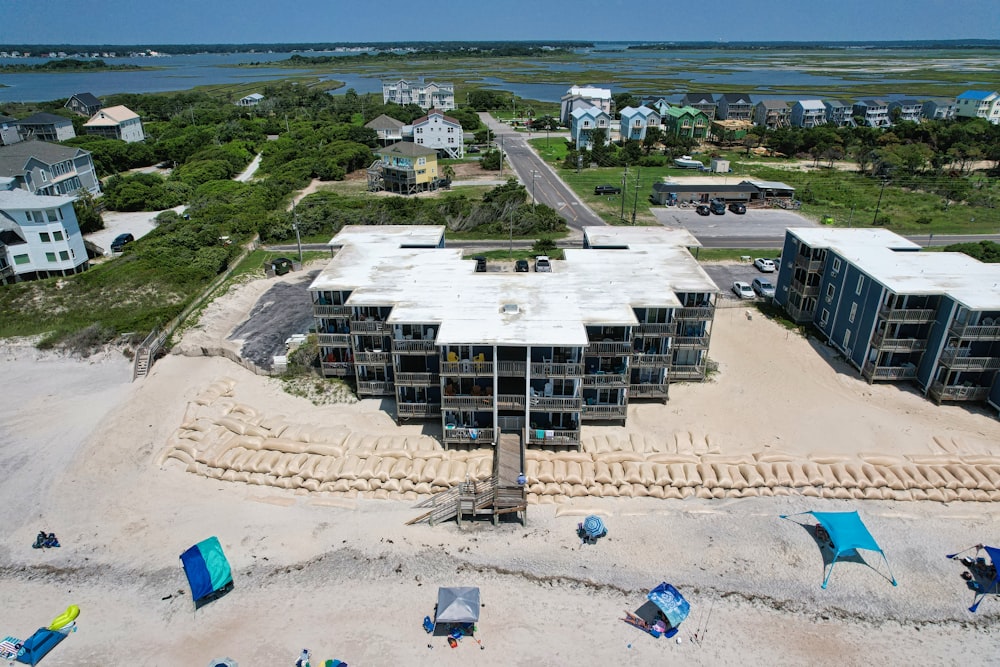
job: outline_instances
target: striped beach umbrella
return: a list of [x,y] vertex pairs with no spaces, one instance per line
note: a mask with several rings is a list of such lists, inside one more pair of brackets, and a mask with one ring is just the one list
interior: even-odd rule
[[591,515],[586,517],[583,523],[583,530],[588,536],[594,538],[603,536],[606,532],[606,528],[601,518],[595,515]]

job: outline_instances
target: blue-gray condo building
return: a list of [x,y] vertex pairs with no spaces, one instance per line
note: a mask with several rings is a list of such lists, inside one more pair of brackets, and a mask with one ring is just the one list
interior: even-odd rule
[[984,401],[1000,410],[1000,264],[984,264],[962,253],[942,252],[924,253],[917,244],[884,229],[793,228],[786,230],[775,299],[797,323],[812,323],[868,381],[912,381],[933,401]]

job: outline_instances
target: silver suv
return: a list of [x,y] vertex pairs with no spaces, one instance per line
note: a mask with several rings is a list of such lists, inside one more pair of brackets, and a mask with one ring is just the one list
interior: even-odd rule
[[548,256],[537,256],[535,262],[534,268],[535,272],[551,272],[551,266],[550,261]]

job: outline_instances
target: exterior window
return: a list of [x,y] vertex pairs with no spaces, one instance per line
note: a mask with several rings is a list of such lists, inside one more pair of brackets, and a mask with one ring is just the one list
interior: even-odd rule
[[841,260],[838,258],[834,258],[832,268],[833,273],[838,273],[841,267]]
[[827,309],[823,309],[820,322],[821,326],[825,326],[827,324],[829,317],[829,312]]
[[55,262],[56,260],[56,253],[52,252],[47,252],[46,254],[45,252],[46,260],[49,262]]
[[849,349],[850,342],[851,338],[851,332],[849,329],[845,331],[843,339],[843,346],[845,349]]
[[55,210],[51,209],[46,210],[46,214],[48,222],[58,222],[58,218]]
[[423,130],[423,128],[416,128],[416,133],[418,134],[422,134]]
[[59,254],[60,260],[64,261],[68,261],[70,259],[68,251],[60,251]]
[[64,239],[64,235],[62,231],[54,231],[52,234],[54,242],[55,241],[63,241]]
[[25,254],[15,255],[13,258],[15,265],[24,265],[30,263],[29,255]]
[[417,164],[418,166],[422,166],[426,164],[426,158],[421,157],[417,159]]
[[849,322],[854,323],[856,317],[857,311],[857,304],[856,302],[852,304],[851,310],[849,316]]
[[43,182],[47,182],[48,180],[48,175],[46,170],[40,170],[40,174]]
[[51,241],[49,233],[45,232],[41,232],[39,235],[40,239],[41,242],[46,243],[47,243]]
[[828,285],[826,295],[826,299],[829,303],[834,298],[836,289],[834,285]]
[[423,144],[423,140],[424,139],[420,138],[415,142],[418,144]]
[[863,276],[859,276],[856,289],[856,295],[861,295],[864,285],[865,280]]

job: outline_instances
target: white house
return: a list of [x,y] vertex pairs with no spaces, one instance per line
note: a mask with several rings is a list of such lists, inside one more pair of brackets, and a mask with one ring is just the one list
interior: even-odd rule
[[385,104],[393,103],[401,105],[414,104],[426,110],[435,109],[446,111],[455,108],[454,89],[454,83],[436,82],[425,82],[421,79],[415,83],[401,78],[400,80],[383,82],[383,99]]
[[460,122],[446,115],[440,110],[432,109],[426,116],[416,119],[409,125],[403,127],[402,133],[404,140],[411,140],[417,144],[443,152],[449,157],[457,159],[464,157],[463,131]]
[[815,127],[819,125],[826,124],[827,120],[826,115],[826,107],[822,101],[814,99],[812,100],[797,100],[792,107],[790,121],[792,126],[807,128]]
[[236,106],[247,107],[252,107],[256,106],[265,99],[263,95],[258,93],[252,93],[240,99],[236,102]]
[[1000,93],[992,91],[968,90],[957,96],[956,101],[958,107],[956,115],[960,117],[978,117],[983,118],[994,124],[1000,124]]
[[636,108],[629,106],[621,110],[619,114],[619,134],[622,142],[631,140],[640,141],[644,140],[648,128],[659,128],[661,124],[660,115],[653,109],[643,106]]
[[570,124],[570,117],[574,110],[595,107],[604,112],[610,117],[613,111],[613,102],[610,89],[587,86],[572,86],[561,99],[560,116],[560,122],[565,125]]
[[121,140],[128,143],[144,141],[145,137],[140,117],[125,106],[120,105],[103,109],[97,112],[84,126],[86,133]]
[[86,270],[89,266],[87,253],[72,203],[76,197],[35,195],[19,188],[0,190],[0,282],[6,284],[23,280],[73,274]]
[[605,144],[610,142],[610,132],[611,118],[609,113],[597,107],[592,106],[584,109],[576,109],[570,115],[570,131],[571,137],[579,150],[590,150],[593,146],[592,135],[595,129],[605,129]]

